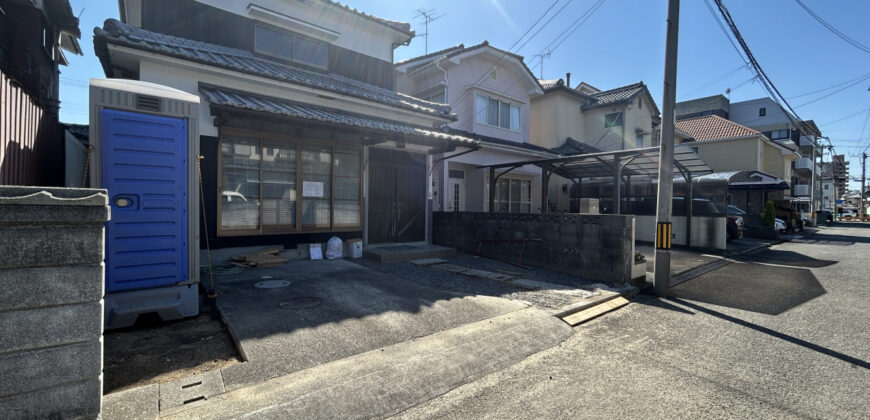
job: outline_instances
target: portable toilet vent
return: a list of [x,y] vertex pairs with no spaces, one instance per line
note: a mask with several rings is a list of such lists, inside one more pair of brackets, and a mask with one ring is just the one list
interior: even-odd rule
[[90,83],[90,142],[94,149],[90,157],[91,186],[108,190],[112,218],[105,226],[105,324],[107,329],[132,326],[140,314],[157,313],[163,321],[198,315],[199,252],[198,183],[196,165],[199,143],[197,128],[199,97],[176,89],[145,82],[120,79],[92,79]]

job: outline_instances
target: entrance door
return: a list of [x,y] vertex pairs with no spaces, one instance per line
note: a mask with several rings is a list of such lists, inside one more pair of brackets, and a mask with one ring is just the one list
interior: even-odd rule
[[466,195],[465,191],[466,187],[465,180],[465,171],[461,170],[454,170],[449,170],[449,179],[447,192],[448,196],[448,211],[466,211]]
[[425,241],[426,195],[426,174],[425,155],[401,151],[372,148],[369,152],[369,188],[368,237],[369,243],[404,242]]
[[106,225],[106,292],[152,288],[171,285],[188,279],[188,188],[187,163],[188,137],[187,122],[182,119],[115,110],[103,110],[100,117],[101,143],[101,187],[108,190],[112,218]]

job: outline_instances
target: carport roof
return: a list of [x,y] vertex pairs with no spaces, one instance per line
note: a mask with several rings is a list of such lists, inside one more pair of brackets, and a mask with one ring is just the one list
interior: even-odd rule
[[[556,158],[515,162],[484,166],[478,168],[510,169],[528,165],[535,165],[548,170],[557,175],[570,179],[594,178],[599,177],[614,177],[616,164],[623,164],[622,175],[647,176],[657,178],[659,167],[659,147],[644,148],[593,153]],[[693,177],[714,173],[709,165],[699,157],[695,151],[686,145],[676,145],[674,151],[674,173],[681,175],[687,174]]]

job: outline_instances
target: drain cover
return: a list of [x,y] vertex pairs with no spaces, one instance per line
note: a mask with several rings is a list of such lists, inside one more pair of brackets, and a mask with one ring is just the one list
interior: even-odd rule
[[319,306],[322,302],[321,298],[313,297],[296,297],[280,302],[279,306],[284,309],[288,309],[292,310],[313,308]]
[[286,280],[268,280],[255,283],[254,286],[256,288],[266,289],[277,288],[285,287],[291,284],[291,282]]

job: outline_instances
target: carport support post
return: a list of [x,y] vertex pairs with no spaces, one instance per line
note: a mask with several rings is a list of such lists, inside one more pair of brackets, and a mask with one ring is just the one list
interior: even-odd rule
[[670,278],[670,236],[673,187],[673,170],[676,78],[677,72],[678,25],[679,17],[679,0],[669,0],[668,9],[663,99],[662,135],[660,149],[660,161],[657,200],[657,229],[654,268],[654,290],[657,296],[664,296],[668,293]]
[[693,185],[691,173],[692,172],[686,171],[682,173],[687,183],[687,194],[686,221],[686,244],[690,249],[692,246],[691,238],[692,226],[693,204]]
[[621,214],[621,179],[622,165],[620,164],[620,160],[618,157],[614,159],[614,179],[613,183],[614,191],[614,214]]
[[546,167],[542,167],[541,196],[541,213],[549,213],[548,203],[549,183],[550,172]]
[[495,170],[492,166],[489,169],[489,212],[492,213],[494,212],[495,188],[496,183],[495,176]]

